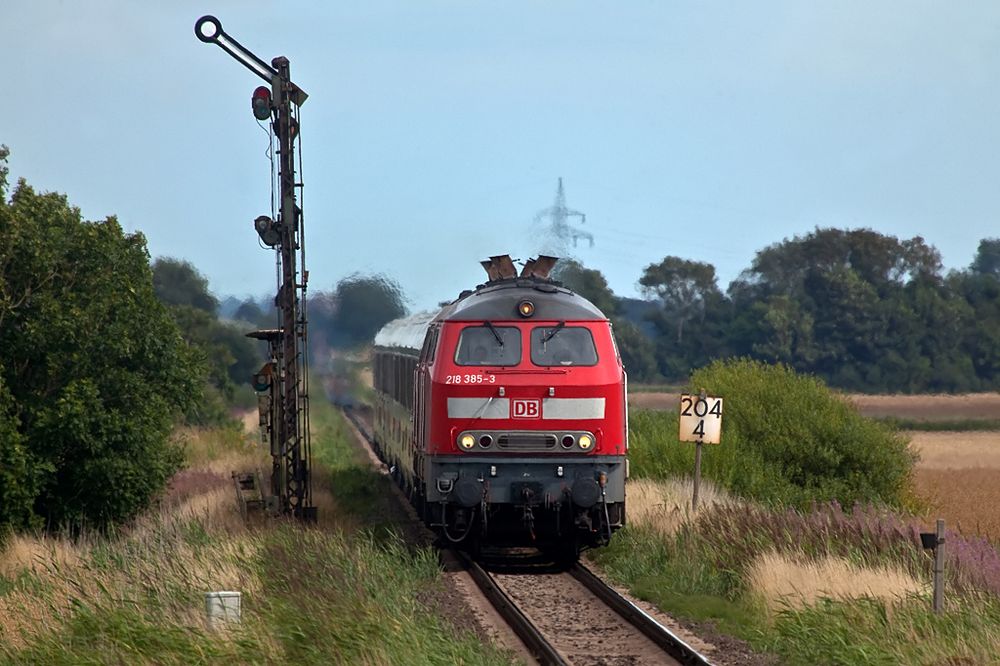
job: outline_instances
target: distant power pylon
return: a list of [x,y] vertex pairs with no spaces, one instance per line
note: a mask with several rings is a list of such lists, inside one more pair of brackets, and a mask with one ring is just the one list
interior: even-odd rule
[[594,246],[594,239],[592,234],[571,227],[567,218],[574,217],[579,217],[581,223],[585,223],[586,217],[584,213],[570,209],[566,205],[566,201],[562,178],[560,176],[554,205],[538,212],[535,217],[535,222],[540,223],[544,217],[552,220],[547,228],[544,251],[553,256],[560,257],[570,257],[570,240],[573,248],[577,247],[578,242],[581,238],[589,241],[590,248]]

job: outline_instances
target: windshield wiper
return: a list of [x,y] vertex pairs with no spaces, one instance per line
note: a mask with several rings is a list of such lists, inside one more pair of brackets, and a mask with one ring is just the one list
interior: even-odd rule
[[542,344],[544,344],[551,340],[561,329],[565,327],[565,321],[560,321],[554,328],[550,330],[548,334],[542,339]]
[[489,321],[484,321],[484,326],[489,329],[498,343],[500,347],[504,347],[504,342],[493,324]]

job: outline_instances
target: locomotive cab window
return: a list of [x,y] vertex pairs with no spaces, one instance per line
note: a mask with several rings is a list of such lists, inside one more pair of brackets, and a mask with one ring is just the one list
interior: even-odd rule
[[521,334],[519,328],[487,325],[466,327],[462,330],[455,354],[455,364],[462,366],[515,366],[521,362]]
[[596,365],[598,358],[594,341],[590,330],[584,327],[566,326],[561,323],[547,327],[537,327],[531,330],[531,359],[534,364],[540,366],[591,366]]

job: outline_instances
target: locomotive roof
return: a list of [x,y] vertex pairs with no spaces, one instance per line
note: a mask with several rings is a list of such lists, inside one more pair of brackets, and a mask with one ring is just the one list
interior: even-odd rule
[[518,307],[522,300],[530,300],[536,308],[530,320],[553,321],[604,321],[608,318],[588,300],[550,279],[533,276],[491,280],[463,293],[454,301],[443,306],[440,310],[422,312],[389,322],[377,334],[374,341],[376,347],[395,348],[417,351],[422,347],[427,328],[434,321],[487,321],[519,320]]
[[473,291],[463,292],[457,300],[442,309],[435,319],[440,321],[501,320],[517,319],[518,304],[524,300],[529,300],[536,306],[532,320],[607,320],[606,316],[589,301],[554,281],[542,279],[522,277],[489,282],[479,286]]

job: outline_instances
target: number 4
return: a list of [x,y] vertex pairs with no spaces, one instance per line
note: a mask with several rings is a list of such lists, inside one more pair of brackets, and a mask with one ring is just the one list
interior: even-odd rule
[[715,400],[710,410],[709,409],[709,414],[715,415],[717,417],[721,418],[721,400]]
[[703,438],[705,434],[704,419],[700,419],[697,425],[692,432],[692,434],[696,435]]

